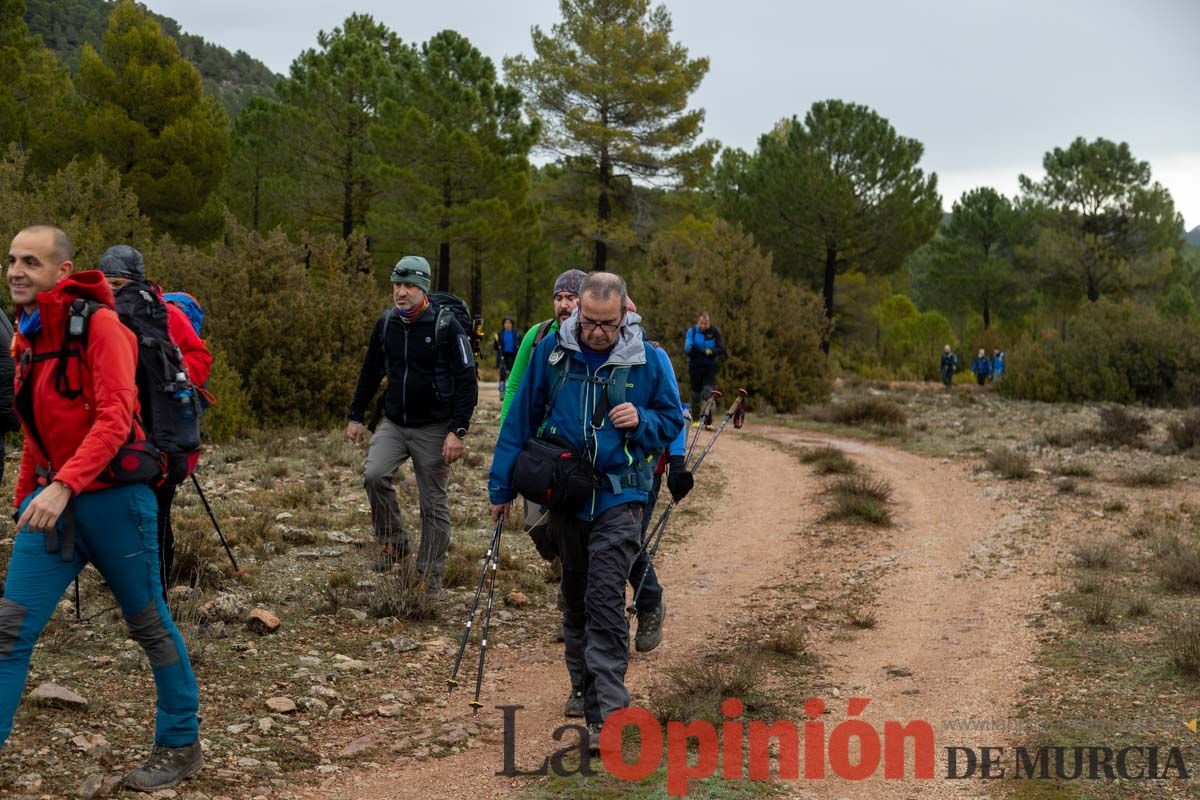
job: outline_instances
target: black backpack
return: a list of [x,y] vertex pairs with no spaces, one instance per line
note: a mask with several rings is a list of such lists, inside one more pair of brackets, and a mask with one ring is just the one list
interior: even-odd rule
[[[452,372],[443,355],[451,334],[450,327],[452,320],[457,320],[465,335],[470,339],[471,317],[469,307],[465,300],[453,294],[436,292],[427,295],[435,314],[435,350],[437,354],[437,360],[435,368],[435,388],[439,396],[439,401],[446,402],[453,396],[453,377]],[[380,318],[383,325],[381,340],[386,363],[387,355],[387,332],[393,316],[394,307],[384,312]],[[378,408],[370,428],[374,431],[374,426],[382,414],[383,397],[378,402]],[[463,353],[464,362],[474,365],[473,353],[469,351]]]
[[122,323],[137,336],[138,350],[136,377],[142,424],[149,438],[167,458],[167,483],[178,484],[188,477],[188,458],[200,450],[200,406],[199,393],[187,375],[182,353],[169,335],[167,306],[153,286],[134,282],[126,285],[115,293],[115,309]]

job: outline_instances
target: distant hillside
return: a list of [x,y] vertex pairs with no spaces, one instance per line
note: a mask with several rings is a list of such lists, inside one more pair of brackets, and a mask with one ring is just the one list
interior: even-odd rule
[[1189,232],[1185,233],[1184,238],[1188,243],[1194,246],[1200,247],[1200,226],[1198,226]]
[[[272,95],[278,77],[266,65],[243,52],[231,53],[225,48],[205,41],[202,37],[184,33],[176,20],[150,12],[151,16],[159,22],[165,32],[177,41],[182,55],[195,65],[203,78],[206,91],[219,99],[232,117],[255,95]],[[76,71],[84,44],[90,44],[99,50],[107,27],[108,13],[115,3],[108,0],[26,0],[26,21],[32,33],[39,35],[47,46],[55,51],[72,72]]]

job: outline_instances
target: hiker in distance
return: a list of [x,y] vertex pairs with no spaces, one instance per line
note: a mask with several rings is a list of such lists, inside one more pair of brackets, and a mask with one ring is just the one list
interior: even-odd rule
[[[690,408],[698,414],[708,396],[716,386],[719,369],[719,360],[725,353],[723,338],[719,330],[711,324],[711,316],[706,310],[698,315],[696,324],[688,329],[685,337],[684,352],[688,357],[691,392]],[[698,418],[694,424],[701,424]]]
[[944,386],[948,388],[952,385],[954,376],[958,369],[958,360],[956,354],[954,354],[950,345],[946,344],[941,358],[940,367],[941,378]]
[[378,319],[373,328],[348,415],[347,438],[358,445],[367,439],[365,416],[368,405],[385,376],[388,382],[382,401],[382,420],[370,439],[364,477],[378,553],[372,568],[386,572],[411,552],[393,484],[394,474],[403,463],[411,458],[419,494],[421,536],[415,565],[429,595],[440,600],[446,554],[451,534],[448,488],[450,465],[463,456],[465,439],[479,394],[470,338],[450,307],[430,303],[431,270],[425,258],[407,255],[396,264],[391,274],[394,306]]
[[[566,658],[584,664],[582,681],[590,750],[598,749],[600,726],[610,714],[630,704],[624,681],[628,662],[628,627],[624,606],[626,581],[640,546],[643,510],[652,481],[651,458],[666,449],[684,425],[679,397],[657,357],[650,356],[639,332],[630,326],[625,309],[627,289],[618,275],[599,272],[588,275],[580,286],[578,310],[537,346],[501,429],[488,481],[493,520],[503,514],[519,491],[527,496],[547,497],[556,549],[562,560]],[[540,468],[570,461],[575,466],[568,471]]]
[[157,505],[149,483],[163,479],[162,466],[137,419],[138,393],[135,381],[136,337],[116,316],[112,292],[100,271],[73,272],[72,240],[60,229],[42,225],[23,229],[11,242],[5,275],[19,317],[13,352],[17,360],[16,407],[26,434],[14,501],[18,509],[17,530],[0,606],[0,745],[8,738],[27,675],[32,649],[64,590],[89,562],[97,568],[118,600],[132,639],[141,645],[149,659],[157,690],[155,743],[147,761],[124,777],[125,786],[142,791],[166,790],[199,771],[204,763],[199,734],[197,687],[186,648],[162,595],[157,548]]

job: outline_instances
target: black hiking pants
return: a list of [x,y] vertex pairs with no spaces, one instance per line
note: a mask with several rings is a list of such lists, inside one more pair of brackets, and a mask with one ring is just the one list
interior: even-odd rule
[[707,365],[703,364],[699,365],[694,364],[689,366],[689,375],[691,387],[691,404],[690,408],[693,418],[698,420],[703,404],[716,386],[718,369],[717,364]]
[[565,609],[563,615],[565,654],[569,673],[584,695],[587,724],[600,724],[613,712],[629,705],[629,694],[624,683],[628,662],[628,623],[625,613],[626,584],[631,566],[640,546],[643,505],[638,503],[620,505],[602,512],[592,523],[561,514],[552,514],[552,526],[562,560],[561,586]]

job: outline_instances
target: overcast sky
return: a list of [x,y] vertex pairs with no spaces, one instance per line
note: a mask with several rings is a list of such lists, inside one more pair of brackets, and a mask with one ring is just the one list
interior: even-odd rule
[[[866,104],[890,120],[900,133],[925,144],[924,168],[937,173],[946,208],[966,190],[984,184],[1015,194],[1018,173],[1039,175],[1042,154],[1079,136],[1128,141],[1136,157],[1150,162],[1155,177],[1170,190],[1189,230],[1200,223],[1200,0],[737,0],[668,0],[677,38],[696,56],[710,57],[711,70],[692,101],[707,110],[706,134],[729,146],[753,149],[758,136],[783,117],[802,116],[815,100],[835,98]],[[548,28],[558,19],[558,0],[440,0],[420,3],[400,0],[146,0],[154,10],[177,19],[185,30],[234,50],[241,48],[283,74],[299,51],[314,46],[317,30],[333,28],[354,11],[373,14],[407,41],[424,41],[441,29],[456,29],[498,63],[506,55],[530,51],[530,26]]]

